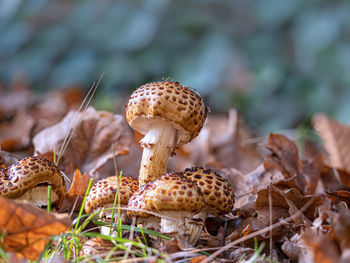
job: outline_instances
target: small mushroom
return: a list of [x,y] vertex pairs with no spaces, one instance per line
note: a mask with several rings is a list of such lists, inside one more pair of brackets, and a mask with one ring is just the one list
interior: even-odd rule
[[[198,239],[202,229],[203,221],[193,218],[193,216],[199,213],[202,209],[204,205],[203,197],[199,189],[194,182],[187,179],[183,176],[177,173],[165,174],[153,182],[150,182],[142,186],[129,200],[127,213],[129,217],[135,216],[138,223],[142,224],[144,228],[153,229],[169,235],[176,236],[185,242],[193,245]],[[157,214],[146,213],[147,211],[153,212]]]
[[94,260],[96,261],[98,257],[104,259],[115,246],[111,241],[97,237],[88,240],[83,244],[79,254],[80,257],[85,257],[89,259],[89,262]]
[[195,167],[189,168],[180,173],[184,176],[197,184],[203,194],[205,206],[200,216],[204,221],[208,214],[212,214],[217,216],[221,216],[232,211],[234,203],[234,194],[232,190],[231,185],[228,180],[213,171],[209,169],[205,169],[201,167]]
[[0,171],[0,196],[12,199],[28,200],[30,202],[39,207],[46,207],[48,199],[48,185],[52,185],[51,202],[54,205],[58,208],[61,206],[66,193],[66,188],[63,177],[59,169],[50,161],[38,156],[35,157],[28,157],[15,163],[12,165]]
[[143,153],[139,176],[139,180],[140,186],[150,181],[153,181],[161,175],[165,173],[168,159],[175,151],[176,147],[187,143],[197,136],[203,126],[207,114],[207,110],[201,97],[189,88],[182,85],[177,82],[167,81],[160,81],[146,84],[137,89],[131,96],[126,107],[126,120],[133,129],[146,136],[140,141],[143,148]]
[[[88,194],[84,209],[86,213],[92,213],[101,210],[100,216],[104,221],[109,223],[111,219],[112,214],[112,210],[103,211],[103,209],[112,208],[114,203],[115,197],[117,192],[118,186],[119,176],[112,176],[101,180],[94,185],[93,186]],[[120,200],[120,207],[126,207],[131,196],[137,191],[138,187],[138,180],[135,178],[126,176],[122,176],[120,182],[120,190],[119,194]],[[123,223],[127,222],[126,221],[126,211],[121,209],[120,213],[120,217]],[[101,227],[101,233],[109,235],[109,228]],[[117,212],[114,216],[115,223],[118,219]]]

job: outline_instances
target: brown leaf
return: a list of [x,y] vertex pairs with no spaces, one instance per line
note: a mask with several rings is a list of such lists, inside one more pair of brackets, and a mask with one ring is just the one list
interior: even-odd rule
[[282,171],[286,178],[294,177],[299,175],[301,168],[302,164],[299,158],[298,154],[298,150],[294,142],[289,139],[285,136],[280,134],[275,134],[271,133],[268,138],[268,143],[265,147],[273,153],[267,157],[267,162],[266,160],[264,164],[267,171],[270,167],[274,167],[277,169]]
[[333,216],[331,216],[331,225],[334,232],[334,237],[337,242],[342,250],[349,249],[350,247],[350,212],[348,208],[343,207],[339,206],[338,208],[339,212],[337,213],[333,213]]
[[5,164],[3,165],[9,166],[15,163],[21,159],[17,156],[11,153],[4,151],[0,150],[0,164]]
[[302,174],[305,181],[303,192],[306,195],[310,195],[315,193],[321,174],[324,164],[323,160],[323,156],[321,154],[317,154],[310,160],[303,160],[302,163]]
[[[103,111],[97,111],[93,108],[89,107],[75,131],[73,136],[59,164],[59,168],[65,172],[68,177],[72,178],[75,169],[80,169],[82,173],[88,172],[95,180],[109,175],[105,174],[100,176],[95,171],[103,166],[107,161],[115,156],[127,154],[132,140],[132,135],[131,131],[125,122],[123,116]],[[35,151],[41,155],[60,149],[67,133],[73,131],[72,123],[81,117],[83,113],[78,113],[72,111],[59,123],[44,130],[35,136],[33,140]]]
[[34,101],[34,97],[29,88],[25,82],[24,78],[19,76],[11,85],[8,89],[4,90],[0,86],[0,121],[12,119],[15,116],[17,112],[21,111],[25,111]]
[[271,151],[271,153],[265,157],[264,167],[266,171],[273,170],[280,171],[285,178],[274,184],[281,188],[296,188],[304,194],[314,194],[320,177],[323,165],[323,160],[322,155],[318,154],[312,160],[306,161],[307,160],[302,161],[299,157],[298,152],[298,148],[294,142],[283,135],[271,133],[269,137],[267,146],[265,147]]
[[200,256],[192,258],[187,261],[189,263],[199,263],[203,261],[201,260],[203,260],[208,256],[202,255],[204,256]]
[[326,191],[326,193],[329,199],[335,204],[337,204],[342,201],[346,203],[349,208],[350,206],[350,192],[345,190],[338,190],[340,191],[336,191],[332,192]]
[[177,155],[174,157],[169,159],[169,170],[181,170],[193,166],[203,166],[209,162],[217,162],[222,164],[226,167],[232,167],[245,173],[251,171],[261,163],[261,158],[254,144],[245,143],[251,138],[251,133],[238,113],[237,110],[233,108],[229,110],[228,116],[222,115],[209,115],[199,135],[191,142],[183,146],[177,151]]
[[350,143],[349,145],[350,137],[350,127],[342,124],[337,121],[330,118],[323,114],[317,114],[313,116],[313,125],[315,129],[321,138],[323,142],[325,148],[328,153],[330,160],[332,166],[336,168],[350,172]]
[[0,227],[4,232],[4,238],[1,243],[1,247],[8,252],[17,252],[31,260],[35,260],[39,257],[49,240],[50,236],[56,235],[68,230],[71,223],[70,219],[64,214],[59,214],[49,213],[36,207],[25,201],[14,201],[3,198],[0,198]]
[[18,112],[15,117],[11,122],[4,122],[0,123],[0,146],[2,150],[9,151],[21,150],[26,148],[30,145],[31,141],[31,132],[33,127],[35,123],[33,118],[25,112]]
[[[273,222],[277,222],[282,218],[288,217],[295,213],[299,209],[300,209],[312,198],[311,196],[305,197],[300,193],[297,189],[293,188],[285,190],[278,189],[277,187],[273,187],[271,193],[272,198],[273,216]],[[260,217],[263,223],[265,221],[265,225],[269,225],[269,187],[258,192],[258,197],[256,201],[256,209],[258,213],[258,218]],[[311,206],[307,209],[304,212],[305,217],[297,218],[295,222],[297,224],[301,224],[306,222],[310,223],[309,220],[313,220],[316,208],[319,207],[322,202],[320,197],[317,197]]]
[[79,169],[76,169],[74,173],[73,181],[69,190],[67,194],[68,197],[72,198],[76,196],[83,197],[84,197],[85,193],[89,183],[90,178],[91,178],[87,172],[83,175],[81,173]]
[[84,93],[82,89],[75,87],[51,91],[45,94],[41,99],[36,102],[34,106],[30,108],[29,112],[31,116],[35,119],[36,124],[33,133],[36,134],[45,128],[49,127],[57,123],[62,120],[67,113],[71,110],[76,110],[79,106],[83,99]]
[[320,233],[314,232],[316,231],[309,230],[302,234],[301,238],[303,239],[307,246],[313,257],[313,262],[322,263],[336,263],[340,262],[340,256],[338,251],[334,243],[319,232]]

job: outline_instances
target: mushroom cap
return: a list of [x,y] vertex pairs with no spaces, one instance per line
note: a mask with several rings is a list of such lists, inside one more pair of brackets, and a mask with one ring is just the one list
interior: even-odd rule
[[234,195],[229,181],[213,171],[209,169],[205,169],[201,167],[195,167],[189,168],[180,173],[184,176],[197,184],[203,194],[205,203],[209,208],[209,212],[220,215],[225,214],[231,212],[233,207],[234,201]]
[[189,88],[173,81],[161,81],[146,84],[135,90],[126,106],[126,120],[133,129],[145,135],[154,123],[165,122],[171,123],[178,132],[178,145],[186,144],[198,135],[205,121],[207,113],[207,109],[204,104],[203,99],[196,93]]
[[83,257],[96,255],[97,256],[103,254],[105,257],[109,251],[110,252],[114,245],[111,241],[97,237],[88,240],[83,244],[81,249],[79,253],[79,256]]
[[[141,209],[149,211],[158,212],[166,210],[171,211],[187,211],[195,213],[200,212],[204,205],[204,202],[202,194],[196,184],[178,173],[168,173],[170,174],[165,174],[156,180],[148,183],[139,188],[129,200],[128,204],[128,208]],[[145,212],[128,210],[126,214],[130,217],[135,216],[147,217],[151,215]]]
[[[90,213],[95,210],[99,209],[108,204],[113,204],[117,192],[119,176],[112,176],[103,179],[94,184],[89,193],[87,197],[86,203],[84,208],[85,208],[86,213]],[[134,193],[138,188],[138,180],[135,178],[127,176],[122,176],[120,183],[120,193],[119,191],[120,199],[120,205],[127,205],[129,199]]]
[[27,157],[0,171],[0,196],[3,197],[15,199],[19,198],[26,192],[36,187],[41,184],[48,184],[52,186],[52,191],[56,193],[58,198],[55,203],[57,207],[60,207],[66,194],[66,188],[64,180],[60,170],[56,167],[54,163],[40,156],[36,156],[34,157]]

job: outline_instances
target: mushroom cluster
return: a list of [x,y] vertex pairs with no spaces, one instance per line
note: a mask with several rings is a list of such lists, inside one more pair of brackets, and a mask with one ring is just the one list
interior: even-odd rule
[[177,236],[183,241],[192,245],[197,241],[204,225],[204,221],[208,214],[222,215],[232,211],[234,199],[232,190],[228,181],[213,171],[197,167],[191,168],[179,173],[165,174],[168,158],[174,154],[177,147],[189,142],[199,134],[207,115],[207,109],[201,97],[191,89],[176,82],[168,81],[160,81],[143,85],[132,94],[126,107],[126,120],[133,129],[143,134],[144,138],[140,141],[143,148],[143,152],[139,175],[139,181],[140,189],[129,199],[127,216],[131,217],[135,216],[144,227],[154,229],[167,234]]
[[51,204],[56,206],[57,208],[61,207],[64,198],[66,193],[66,186],[62,175],[59,169],[50,161],[38,156],[34,157],[28,157],[15,163],[12,165],[0,171],[0,197],[4,197],[12,199],[28,200],[30,202],[39,207],[46,207],[48,200],[48,185],[52,185]]
[[[143,152],[138,181],[124,177],[120,185],[121,205],[128,206],[127,213],[122,215],[124,223],[126,215],[130,218],[135,217],[137,223],[146,228],[155,230],[170,235],[175,236],[182,240],[185,244],[194,245],[197,241],[202,231],[206,217],[210,214],[220,216],[230,212],[233,208],[234,198],[229,181],[210,170],[199,167],[190,168],[178,173],[166,173],[167,159],[174,154],[177,147],[189,142],[197,136],[203,126],[207,113],[207,109],[198,93],[187,87],[172,81],[160,81],[143,85],[132,94],[126,107],[126,120],[133,129],[144,135],[141,141]],[[111,206],[115,197],[115,193],[118,186],[116,177],[109,177],[94,185],[87,199],[85,209],[87,213]]]

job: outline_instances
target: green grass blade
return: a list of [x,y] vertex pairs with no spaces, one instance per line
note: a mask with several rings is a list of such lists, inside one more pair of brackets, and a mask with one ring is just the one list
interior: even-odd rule
[[52,187],[50,184],[48,187],[48,193],[47,208],[47,212],[50,213],[51,211],[51,199]]
[[79,212],[77,221],[75,225],[74,230],[77,231],[81,217],[83,212],[87,197],[92,185],[93,181],[93,179],[90,179],[88,186],[86,190],[86,192],[81,206]]

